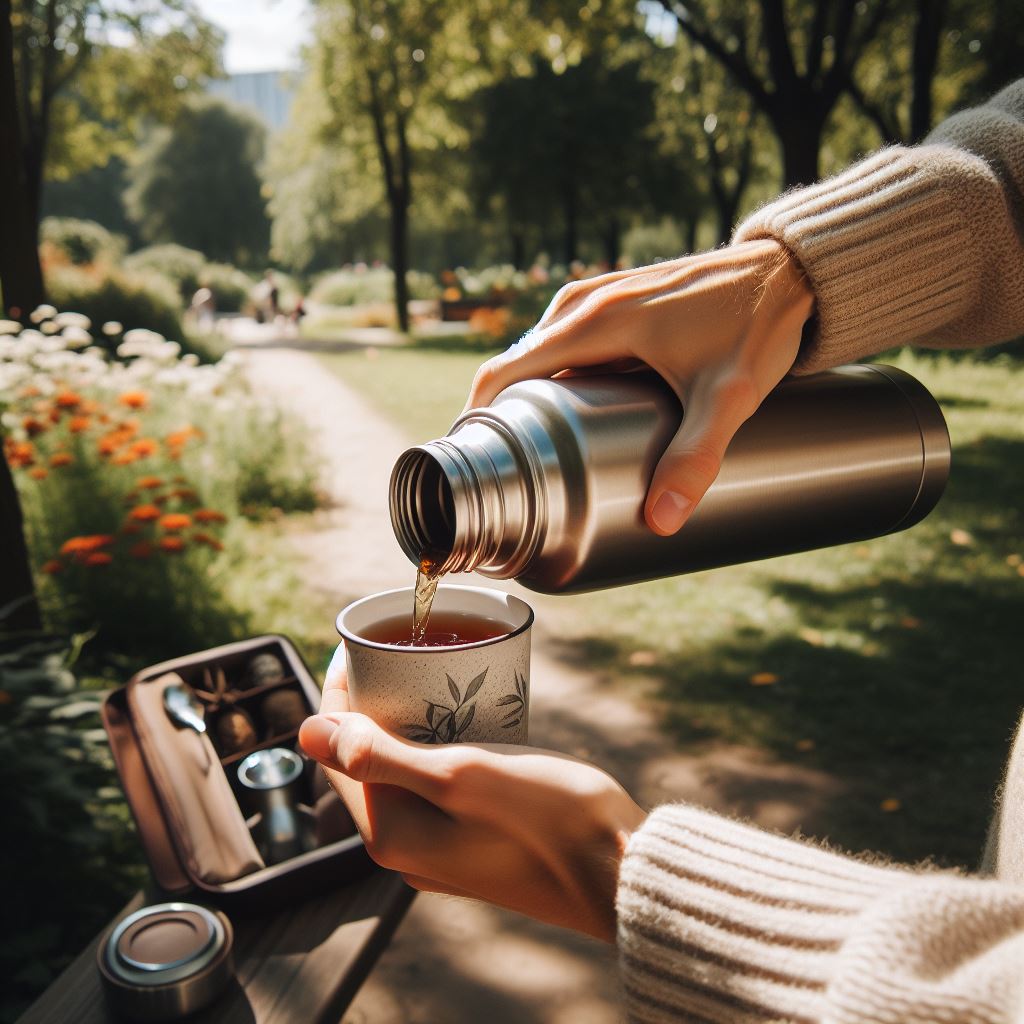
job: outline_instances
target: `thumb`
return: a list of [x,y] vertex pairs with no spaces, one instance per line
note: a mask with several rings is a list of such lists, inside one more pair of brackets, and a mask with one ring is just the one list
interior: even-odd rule
[[399,738],[383,729],[365,715],[349,712],[316,715],[306,720],[301,727],[299,739],[304,751],[327,768],[332,768],[358,782],[391,784],[411,791],[433,802],[440,793],[444,758],[440,750]]
[[663,536],[675,534],[689,518],[718,475],[727,448],[737,430],[757,408],[758,398],[752,383],[742,380],[716,384],[710,388],[695,387],[684,400],[684,415],[682,425],[665,451],[654,472],[645,505],[645,519],[654,532]]

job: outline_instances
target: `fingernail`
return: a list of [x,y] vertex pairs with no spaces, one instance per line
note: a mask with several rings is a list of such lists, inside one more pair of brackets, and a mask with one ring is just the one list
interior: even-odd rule
[[693,504],[690,500],[673,491],[665,491],[659,497],[651,510],[651,518],[655,526],[662,532],[666,534],[675,533],[683,524]]
[[303,748],[308,755],[319,761],[333,759],[334,753],[331,741],[337,728],[337,723],[323,716],[318,715],[306,719],[301,726],[300,735],[300,741]]

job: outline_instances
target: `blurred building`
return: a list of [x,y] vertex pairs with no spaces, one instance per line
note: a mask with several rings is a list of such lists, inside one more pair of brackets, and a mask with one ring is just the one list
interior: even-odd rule
[[275,131],[286,125],[297,84],[297,73],[284,71],[267,71],[234,74],[225,79],[212,80],[208,90],[211,95],[246,108],[257,115],[265,124],[269,131]]

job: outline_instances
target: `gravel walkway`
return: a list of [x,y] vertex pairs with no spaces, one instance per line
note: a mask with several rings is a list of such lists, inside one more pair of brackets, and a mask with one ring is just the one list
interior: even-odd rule
[[[600,943],[486,905],[422,893],[344,1019],[344,1024],[601,1024],[621,1020],[614,951]],[[571,663],[566,648],[544,628],[545,599],[511,584],[501,584],[531,602],[538,611],[532,658],[531,742],[587,758],[612,773],[646,806],[670,799],[692,800],[787,831],[795,828],[820,801],[836,795],[834,783],[819,774],[775,765],[740,748],[723,747],[698,759],[674,749],[659,730],[655,704],[618,693],[608,673]],[[311,588],[323,594],[326,615],[332,615],[350,600],[374,591],[413,584],[413,568],[398,549],[387,512],[387,484],[396,455],[413,440],[404,436],[310,354],[268,339],[245,345],[248,373],[256,388],[305,419],[319,444],[324,464],[323,485],[337,505],[313,515],[311,529],[287,537],[309,567]]]

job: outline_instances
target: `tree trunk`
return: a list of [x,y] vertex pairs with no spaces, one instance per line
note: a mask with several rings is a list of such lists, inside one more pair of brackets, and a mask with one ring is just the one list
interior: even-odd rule
[[525,268],[526,257],[525,256],[525,235],[522,229],[513,227],[509,231],[511,247],[511,259],[513,267],[518,270]]
[[610,271],[616,270],[619,262],[621,250],[621,228],[617,218],[612,217],[606,226],[603,236],[603,244],[606,262]]
[[[5,459],[0,454],[0,632],[41,629],[40,615],[24,536],[22,515],[15,486],[10,469]],[[12,605],[10,612],[2,611]]]
[[819,178],[818,164],[823,124],[815,115],[805,114],[795,109],[787,115],[773,122],[775,130],[781,148],[783,167],[783,188],[814,184]]
[[44,288],[38,253],[38,206],[40,182],[36,179],[34,186],[23,158],[25,151],[19,125],[15,87],[13,41],[10,0],[0,0],[0,155],[0,224],[0,287],[3,293],[2,309],[15,318],[22,318],[44,300]]
[[394,294],[396,317],[398,328],[402,333],[408,333],[409,327],[408,301],[409,297],[407,276],[408,264],[408,197],[404,190],[389,190],[390,220],[390,249],[391,263],[394,275]]
[[696,252],[697,242],[697,236],[699,225],[699,219],[697,215],[691,215],[684,221],[686,230],[685,237],[686,254],[692,254]]
[[910,142],[919,143],[931,130],[933,109],[932,98],[932,87],[936,69],[942,29],[946,11],[946,0],[918,0],[912,57],[912,91],[910,113]]
[[575,180],[571,176],[564,182],[562,191],[564,224],[563,245],[563,256],[567,268],[577,259],[578,237],[578,198]]

